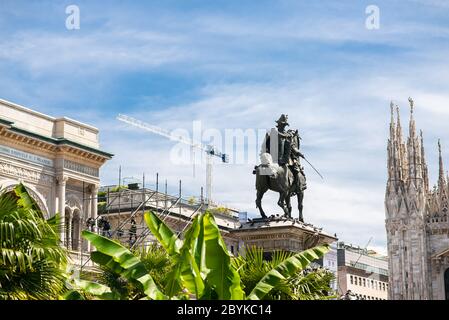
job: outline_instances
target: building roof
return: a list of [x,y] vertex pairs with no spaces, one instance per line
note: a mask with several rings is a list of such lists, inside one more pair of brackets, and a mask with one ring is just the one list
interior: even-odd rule
[[15,127],[13,122],[0,118],[0,125],[2,124],[6,126],[8,130],[24,135],[51,143],[55,145],[69,145],[81,149],[94,153],[98,154],[105,157],[110,158],[114,156],[113,154],[88,146],[82,144],[71,140],[66,138],[55,138],[42,135],[26,130],[21,128]]
[[[2,113],[0,117],[0,126],[11,132],[58,146],[63,146],[65,145],[73,147],[107,158],[111,158],[113,154],[100,150],[98,142],[98,129],[90,125],[65,117],[55,118],[17,104],[1,99],[0,100],[0,109]],[[84,131],[79,133],[76,130]]]

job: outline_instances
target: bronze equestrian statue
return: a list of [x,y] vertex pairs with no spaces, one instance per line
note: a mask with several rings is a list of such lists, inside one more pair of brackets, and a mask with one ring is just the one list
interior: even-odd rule
[[[296,194],[298,201],[299,220],[303,222],[303,205],[304,191],[307,187],[306,180],[303,168],[300,163],[299,158],[305,159],[303,154],[299,151],[300,145],[300,138],[298,134],[298,130],[285,130],[288,125],[288,115],[281,115],[276,125],[277,129],[273,129],[266,135],[265,140],[262,146],[261,157],[261,165],[255,167],[254,174],[256,174],[256,187],[257,193],[256,206],[259,210],[262,218],[267,218],[262,206],[262,198],[266,191],[271,190],[279,193],[278,205],[284,210],[284,216],[291,218],[292,207],[290,198]],[[274,162],[271,155],[275,155],[275,160]]]

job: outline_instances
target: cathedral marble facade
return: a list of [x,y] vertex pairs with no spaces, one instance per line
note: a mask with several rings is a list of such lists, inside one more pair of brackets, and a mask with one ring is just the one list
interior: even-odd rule
[[[448,208],[449,181],[445,175],[440,142],[438,142],[439,152],[439,177],[436,187],[429,188],[429,178],[422,133],[417,134],[414,116],[414,101],[409,98],[410,106],[409,134],[406,141],[403,137],[403,131],[401,125],[399,108],[391,104],[391,111],[390,136],[388,140],[388,179],[385,198],[387,239],[389,262],[389,298],[395,300],[449,300],[449,231]],[[395,110],[397,114],[395,119]]]

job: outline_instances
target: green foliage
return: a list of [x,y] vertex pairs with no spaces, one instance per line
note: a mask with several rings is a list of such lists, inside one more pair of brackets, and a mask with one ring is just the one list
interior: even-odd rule
[[[308,267],[304,270],[289,272],[283,279],[273,286],[269,292],[264,295],[262,299],[278,300],[276,299],[287,300],[299,300],[328,299],[332,298],[331,293],[330,283],[334,277],[332,273],[324,269],[316,269],[312,270]],[[252,291],[265,276],[272,270],[288,259],[296,255],[292,252],[280,251],[273,252],[271,256],[271,260],[264,260],[264,252],[262,248],[252,247],[246,249],[245,253],[233,259],[233,265],[239,272],[244,290],[247,296],[250,296]]]
[[288,287],[292,289],[291,294],[292,299],[297,300],[326,300],[336,298],[335,293],[330,286],[331,281],[335,279],[335,276],[329,271],[320,267],[319,269],[307,269],[301,272],[295,277],[291,277],[288,281]]
[[160,243],[167,251],[170,256],[174,256],[179,254],[181,247],[183,243],[171,229],[160,220],[156,215],[151,212],[147,212],[144,216],[145,221],[152,233],[157,239]]
[[[260,280],[271,270],[281,262],[293,255],[293,253],[282,251],[276,251],[272,253],[272,260],[264,260],[264,249],[256,247],[246,248],[246,249],[243,255],[241,255],[233,259],[233,264],[236,270],[238,270],[242,281],[242,285],[246,294],[248,296]],[[273,299],[278,296],[277,292],[279,288],[275,288],[268,296]]]
[[129,189],[127,188],[129,187],[125,186],[119,185],[121,186],[117,186],[109,190],[111,192],[118,192],[122,190]]
[[46,221],[34,200],[31,197],[22,184],[16,186],[13,192],[4,193],[0,194],[0,299],[57,299],[66,288],[65,283],[67,276],[65,269],[67,258],[67,252],[59,246],[58,229],[58,216]]
[[98,207],[98,211],[99,213],[103,213],[105,211],[107,203],[105,202],[98,202],[97,207]]
[[193,205],[197,202],[197,200],[194,196],[190,196],[192,197],[189,197],[188,202],[188,204]]
[[99,191],[97,194],[97,198],[99,203],[102,202],[106,202],[107,200],[107,192],[105,191]]
[[92,261],[100,265],[110,268],[113,272],[118,274],[127,280],[136,284],[139,283],[144,293],[151,299],[159,300],[166,298],[156,285],[153,279],[144,265],[139,258],[134,255],[131,251],[120,244],[101,236],[86,230],[82,232],[83,237],[90,241],[98,250],[91,254]]
[[[174,263],[165,250],[165,249],[157,244],[153,244],[145,248],[137,249],[132,253],[141,258],[140,259],[145,266],[156,285],[164,294],[164,287],[167,281],[168,274],[174,267]],[[129,281],[121,275],[114,272],[109,268],[105,266],[100,266],[101,272],[99,277],[99,281],[110,288],[113,292],[117,293],[120,299],[138,299],[146,297],[141,285],[136,285],[135,282]]]
[[191,293],[196,295],[197,299],[243,299],[243,291],[240,286],[240,278],[238,274],[231,264],[231,257],[221,236],[220,230],[216,224],[212,214],[208,212],[196,216],[190,227],[186,232],[184,241],[180,249],[181,242],[152,211],[145,214],[145,220],[150,228],[158,239],[174,256],[177,266],[170,275],[172,287],[171,294],[183,286]]
[[274,289],[280,285],[285,284],[285,282],[299,271],[304,269],[314,260],[318,259],[330,250],[328,245],[323,245],[294,254],[278,264],[266,274],[264,276],[256,285],[252,290],[248,297],[251,300],[257,300],[262,299]]
[[211,208],[209,212],[211,212],[213,214],[219,214],[232,215],[231,211],[228,208],[220,206],[220,207]]
[[[218,299],[223,300],[244,299],[247,294],[250,299],[304,299],[308,297],[320,298],[324,295],[326,276],[300,274],[312,260],[319,258],[328,250],[327,246],[317,247],[297,254],[275,251],[270,262],[263,260],[263,252],[259,249],[249,250],[245,257],[233,258],[228,251],[212,213],[206,212],[195,217],[182,240],[154,213],[148,212],[143,216],[149,228],[160,244],[133,253],[118,243],[87,231],[82,234],[98,249],[90,255],[92,260],[102,267],[101,285],[97,287],[91,283],[77,284],[82,292],[78,295],[72,291],[68,297],[75,299],[88,298],[90,294],[97,298],[142,299],[182,299],[193,296],[197,299]],[[296,281],[299,275],[303,281]]]
[[216,224],[212,214],[206,212],[203,217],[201,226],[204,239],[198,239],[205,242],[200,248],[206,252],[199,252],[198,255],[200,255],[204,261],[202,261],[200,271],[204,274],[206,274],[206,283],[211,288],[213,293],[217,294],[217,298],[221,300],[237,299],[239,300],[243,299],[243,291],[240,285],[240,277],[237,271],[232,267],[230,254],[222,238],[218,227]]

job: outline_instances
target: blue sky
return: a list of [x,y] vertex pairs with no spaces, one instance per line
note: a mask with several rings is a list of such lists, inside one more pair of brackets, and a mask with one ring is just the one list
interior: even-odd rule
[[[124,176],[140,176],[144,171],[152,184],[157,171],[175,193],[177,180],[182,179],[186,196],[197,195],[204,182],[204,166],[197,165],[197,174],[193,178],[191,165],[173,166],[167,161],[173,142],[130,128],[114,119],[118,113],[125,113],[171,130],[178,128],[191,129],[193,120],[202,120],[203,127],[221,130],[237,128],[245,129],[270,128],[281,113],[288,113],[292,128],[298,128],[303,138],[303,151],[325,176],[323,182],[306,166],[309,183],[305,201],[305,219],[350,242],[364,246],[372,236],[371,246],[381,250],[386,246],[383,202],[386,178],[386,146],[390,100],[396,101],[402,108],[403,128],[407,127],[409,95],[415,99],[417,125],[424,130],[426,149],[433,184],[437,171],[436,139],[441,136],[445,156],[449,151],[449,134],[446,129],[449,118],[448,96],[449,74],[449,2],[441,0],[389,1],[180,1],[94,1],[16,1],[1,0],[0,5],[0,97],[54,116],[68,116],[100,128],[102,148],[117,155],[102,169],[102,184],[116,183],[118,166],[122,164]],[[214,168],[214,200],[255,214],[253,163],[242,165],[224,165],[217,163]],[[380,8],[380,30],[365,29],[365,8],[372,3]],[[80,30],[67,30],[65,8],[71,4],[79,5],[81,17]],[[275,194],[264,197],[266,210],[278,214]]]

